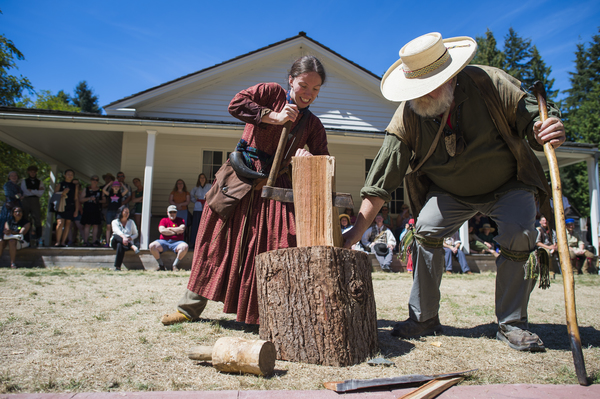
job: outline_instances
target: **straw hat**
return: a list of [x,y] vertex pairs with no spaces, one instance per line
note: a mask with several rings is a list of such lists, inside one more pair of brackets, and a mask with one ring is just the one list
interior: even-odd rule
[[494,232],[495,230],[495,228],[491,227],[492,226],[488,223],[484,223],[481,227],[480,230],[486,229],[490,229],[490,232]]
[[349,215],[347,214],[340,214],[339,217],[340,222],[342,218],[347,218],[349,224],[351,223],[351,219]]
[[421,97],[433,91],[448,81],[467,65],[475,55],[478,46],[475,40],[469,37],[458,37],[443,39],[440,33],[434,32],[419,37],[406,44],[399,52],[400,59],[393,64],[384,75],[381,82],[381,91],[385,98],[391,101],[406,101]]

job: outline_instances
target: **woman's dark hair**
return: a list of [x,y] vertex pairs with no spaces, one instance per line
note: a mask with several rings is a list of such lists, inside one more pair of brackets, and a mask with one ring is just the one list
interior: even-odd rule
[[118,214],[117,219],[120,220],[123,218],[123,213],[125,209],[128,209],[128,206],[126,205],[122,205],[118,210]]
[[176,192],[178,191],[178,187],[177,186],[180,181],[183,183],[183,192],[188,193],[187,187],[183,179],[178,179],[175,184],[173,191]]
[[21,211],[21,217],[24,218],[25,216],[23,212],[23,210],[21,206],[15,206],[10,210],[10,214],[9,214],[11,221],[14,220],[14,212],[16,209],[20,209]]
[[293,78],[294,78],[304,73],[315,72],[320,76],[322,81],[320,85],[325,85],[326,75],[325,70],[321,62],[315,57],[311,55],[306,55],[299,58],[295,61],[290,69],[289,74]]
[[[204,176],[205,180],[205,184],[204,184],[205,186],[208,182],[208,180],[205,174],[204,173],[200,173],[197,180],[196,187],[200,187],[201,186],[200,177]],[[203,185],[202,187],[204,187]]]

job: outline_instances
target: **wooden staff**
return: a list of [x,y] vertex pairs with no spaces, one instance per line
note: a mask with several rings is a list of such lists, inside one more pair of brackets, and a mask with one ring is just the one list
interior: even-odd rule
[[[567,325],[574,362],[576,372],[580,385],[586,386],[589,385],[586,372],[578,326],[576,312],[574,280],[566,234],[566,229],[562,195],[562,188],[557,160],[553,146],[550,142],[546,142],[543,146],[545,155],[549,165],[549,171],[551,179],[557,237],[560,263],[563,279]],[[538,101],[540,117],[542,124],[548,117],[546,99],[546,94],[544,86],[541,81],[536,81],[531,88]]]

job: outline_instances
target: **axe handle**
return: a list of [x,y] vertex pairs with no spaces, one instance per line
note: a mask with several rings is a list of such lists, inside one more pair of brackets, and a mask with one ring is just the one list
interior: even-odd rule
[[[586,372],[577,320],[575,298],[575,292],[573,272],[567,240],[565,219],[563,206],[561,182],[558,164],[554,148],[550,142],[546,142],[543,147],[549,166],[549,172],[551,179],[555,221],[560,263],[563,280],[566,315],[567,325],[576,373],[580,384],[585,386],[589,385]],[[534,85],[534,92],[538,102],[541,122],[543,122],[548,118],[545,94],[545,90],[542,83],[538,81]]]
[[275,181],[277,177],[281,162],[284,150],[287,143],[288,135],[290,128],[292,124],[292,121],[286,121],[283,127],[278,145],[273,161],[269,175],[266,185],[272,187],[275,185]]

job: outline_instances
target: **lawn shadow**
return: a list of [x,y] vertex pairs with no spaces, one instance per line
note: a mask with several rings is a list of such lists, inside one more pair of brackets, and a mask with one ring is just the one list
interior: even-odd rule
[[482,337],[495,338],[498,327],[497,323],[488,323],[466,328],[460,328],[447,325],[443,325],[443,330],[442,334],[446,336],[451,336],[466,337],[477,338]]
[[[562,324],[530,324],[530,330],[538,334],[548,349],[571,351],[570,341],[567,326]],[[590,346],[598,348],[600,345],[600,330],[597,329],[591,326],[579,326],[579,331],[581,340],[581,344],[583,348]]]
[[377,319],[379,349],[382,355],[386,358],[402,356],[410,352],[415,346],[415,345],[406,340],[395,337],[392,336],[389,327],[393,327],[397,322],[397,321]]
[[[264,376],[262,378],[269,379],[276,377],[280,377],[285,375],[289,372],[286,370],[275,369],[270,375]],[[196,361],[196,365],[198,366],[209,367],[213,367],[213,364],[209,361]],[[226,374],[239,375],[254,375],[250,373],[235,372],[230,372]]]
[[[537,324],[529,323],[529,331],[538,334],[547,349],[562,350],[571,350],[568,332],[566,325],[558,324]],[[447,336],[468,337],[476,338],[481,337],[486,337],[491,339],[495,339],[498,326],[496,323],[488,323],[466,328],[461,328],[443,325],[443,335]],[[580,327],[579,328],[582,347],[592,346],[596,347],[600,347],[600,331],[591,326]]]
[[259,334],[259,324],[248,324],[240,322],[233,320],[220,320],[200,318],[198,321],[200,322],[213,324],[226,329],[230,330],[241,331],[255,335]]

